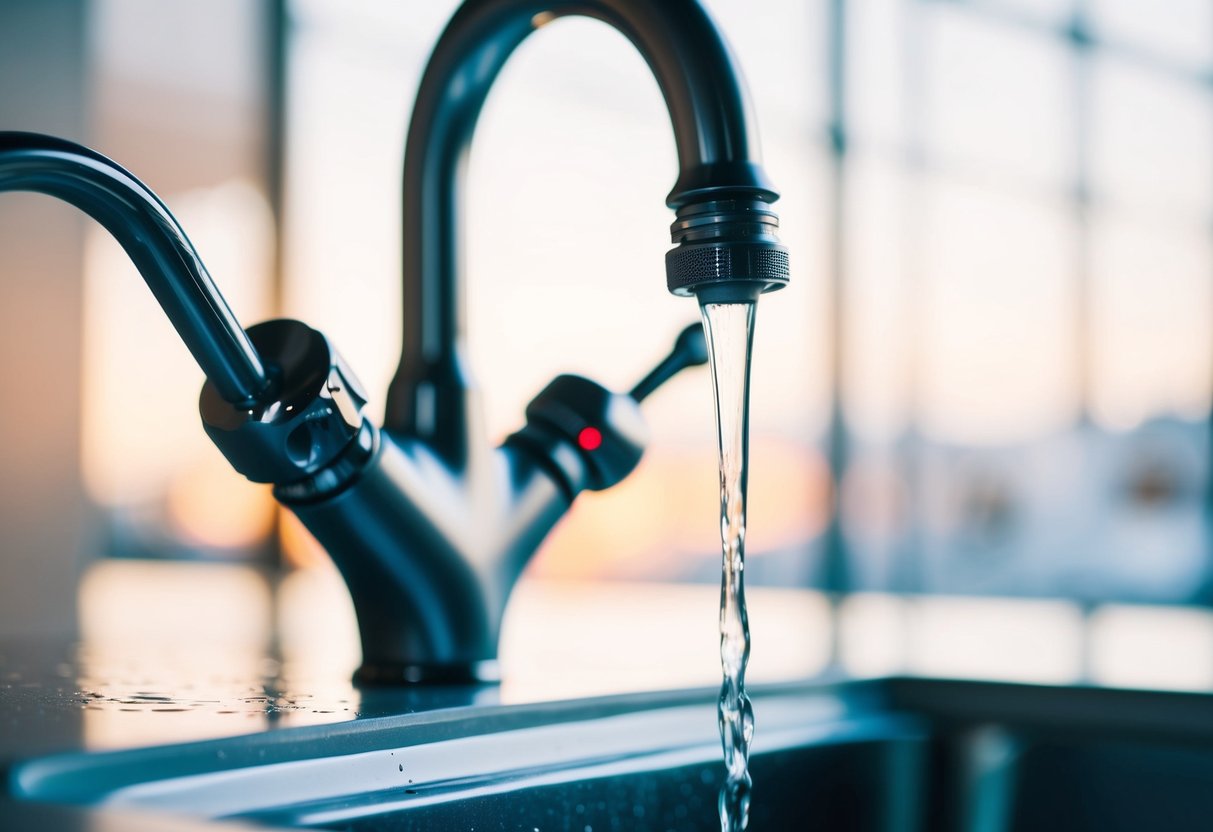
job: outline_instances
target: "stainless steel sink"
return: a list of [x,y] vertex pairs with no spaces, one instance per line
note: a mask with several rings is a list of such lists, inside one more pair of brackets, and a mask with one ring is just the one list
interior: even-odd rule
[[[293,827],[424,830],[709,830],[717,828],[715,803],[722,772],[711,690],[536,705],[457,708],[173,746],[98,754],[68,754],[25,761],[10,772],[14,791],[21,798],[63,804],[102,805]],[[757,692],[752,830],[794,829],[1013,832],[1060,830],[1207,830],[1213,822],[1213,696],[913,679],[771,687]]]

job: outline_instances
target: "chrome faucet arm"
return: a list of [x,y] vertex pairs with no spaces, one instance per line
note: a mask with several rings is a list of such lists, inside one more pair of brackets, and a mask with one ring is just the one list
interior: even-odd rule
[[0,191],[33,191],[56,197],[79,208],[103,225],[125,249],[201,368],[227,402],[246,404],[256,403],[271,387],[265,366],[214,283],[183,230],[160,200],[140,181],[109,159],[87,148],[65,140],[33,133],[1,132],[0,137]]

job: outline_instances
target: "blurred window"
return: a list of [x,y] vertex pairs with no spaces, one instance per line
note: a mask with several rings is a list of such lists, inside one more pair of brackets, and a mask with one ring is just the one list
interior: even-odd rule
[[[269,17],[264,7],[239,0],[163,3],[153,0],[94,0],[90,6],[90,144],[133,172],[163,199],[184,227],[237,317],[247,325],[273,315],[274,224],[266,165],[269,88],[264,72]],[[91,498],[102,507],[108,528],[88,545],[88,556],[103,553],[119,557],[248,559],[267,554],[275,510],[268,487],[253,485],[231,469],[200,428],[197,403],[204,377],[122,249],[99,224],[88,222],[83,267],[82,436],[81,473]]]
[[[1213,131],[1208,74],[1213,56],[1213,6],[1199,0],[1145,3],[1128,0],[877,0],[830,4],[845,36],[846,71],[837,86],[848,153],[840,167],[845,248],[835,278],[843,297],[843,422],[831,457],[843,461],[841,560],[850,565],[850,587],[939,592],[1057,595],[1158,602],[1202,600],[1209,584],[1204,493],[1207,470],[1195,475],[1185,460],[1205,460],[1211,381],[1210,222],[1213,218]],[[1149,482],[1183,483],[1155,501]]]

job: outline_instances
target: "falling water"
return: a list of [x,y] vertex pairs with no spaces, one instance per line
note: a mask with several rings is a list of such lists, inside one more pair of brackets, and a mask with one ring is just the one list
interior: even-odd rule
[[751,649],[743,581],[747,475],[749,370],[755,303],[705,304],[701,306],[713,378],[719,443],[721,527],[723,559],[719,629],[723,682],[717,707],[727,777],[719,796],[719,808],[722,832],[739,832],[747,827],[752,779],[749,772],[749,749],[754,727],[752,707],[745,690],[745,671]]

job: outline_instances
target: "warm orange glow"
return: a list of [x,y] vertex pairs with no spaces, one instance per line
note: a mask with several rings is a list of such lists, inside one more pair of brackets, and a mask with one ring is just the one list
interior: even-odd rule
[[[200,458],[217,456],[199,425],[197,406],[202,374],[125,253],[101,226],[91,226],[86,242],[84,272],[85,307],[82,388],[82,473],[91,496],[104,506],[135,506],[158,502],[177,479]],[[247,325],[265,316],[269,308],[267,269],[274,229],[264,196],[246,181],[232,181],[219,186],[167,197],[168,204],[186,229],[235,314]]]
[[216,452],[197,459],[193,465],[181,471],[170,484],[167,496],[167,506],[173,529],[188,540],[210,546],[225,548],[248,547],[264,539],[270,534],[273,518],[273,500],[268,486],[251,483],[232,470],[224,458]]
[[[545,577],[638,576],[676,576],[689,559],[718,552],[718,475],[713,455],[694,449],[653,449],[634,476],[606,492],[581,494],[569,518],[559,525],[533,564],[533,574]],[[828,479],[824,461],[816,449],[774,437],[755,437],[750,445],[752,456],[748,515],[750,556],[761,557],[761,553],[807,542],[824,528],[828,507]]]
[[291,512],[279,508],[280,519],[279,528],[279,539],[284,558],[290,565],[301,568],[332,566],[332,562],[327,553],[321,545]]
[[[358,695],[348,680],[357,660],[357,635],[349,602],[339,578],[323,572],[294,573],[272,589],[260,571],[242,564],[102,559],[90,567],[82,579],[79,596],[81,636],[79,690],[88,693],[89,705],[82,710],[83,741],[90,750],[195,741],[262,730],[270,719],[279,726],[327,723],[350,718],[358,709]],[[272,634],[279,634],[280,656],[269,658]],[[262,685],[268,676],[278,680],[277,697]],[[162,710],[171,712],[171,717],[147,719],[149,714]]]
[[[527,571],[529,575],[560,578],[677,576],[691,559],[719,553],[717,476],[715,458],[692,448],[653,448],[637,472],[611,490],[580,494],[569,516],[558,525]],[[764,553],[804,544],[822,532],[828,516],[829,480],[825,460],[815,448],[775,437],[756,437],[752,442],[753,460],[749,491],[749,556],[760,559]],[[332,567],[329,555],[292,513],[281,511],[280,542],[287,562],[299,568]]]
[[81,641],[95,647],[113,647],[128,651],[145,649],[179,651],[182,644],[191,644],[190,654],[178,656],[187,662],[195,660],[195,653],[232,648],[256,654],[266,650],[270,639],[273,607],[269,585],[263,576],[246,565],[218,562],[190,562],[102,559],[92,564],[82,577],[78,597]]

